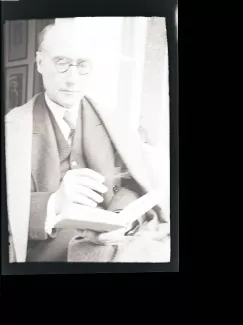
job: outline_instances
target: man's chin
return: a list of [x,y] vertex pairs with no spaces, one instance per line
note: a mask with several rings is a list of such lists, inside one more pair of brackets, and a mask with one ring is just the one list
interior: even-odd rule
[[60,103],[63,107],[70,108],[74,106],[78,105],[83,97],[84,96],[78,95],[66,95],[61,97],[63,98],[60,98]]

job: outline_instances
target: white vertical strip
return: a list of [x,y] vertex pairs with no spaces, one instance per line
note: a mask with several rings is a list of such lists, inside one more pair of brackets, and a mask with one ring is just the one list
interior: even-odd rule
[[134,19],[130,17],[123,17],[122,21],[121,48],[121,58],[119,68],[117,99],[116,104],[116,109],[119,114],[121,114],[129,120],[130,107],[132,88],[132,79],[134,63],[128,59],[132,60],[133,44]]
[[134,50],[133,55],[135,62],[134,72],[132,78],[132,95],[130,105],[130,123],[131,127],[134,131],[138,129],[140,120],[141,108],[141,99],[143,82],[144,64],[146,46],[147,26],[147,17],[137,17],[133,19],[135,19],[133,41],[133,46]]
[[159,161],[161,161],[161,167],[163,171],[162,174],[162,178],[161,183],[162,181],[164,192],[163,190],[163,195],[162,199],[163,209],[168,221],[170,217],[170,126],[170,116],[169,111],[170,113],[169,102],[169,77],[168,54],[168,45],[166,39],[165,43],[165,47],[162,71],[163,78],[161,95],[162,97],[162,111],[161,140],[156,149],[159,156]]
[[[164,219],[169,222],[170,218],[170,151],[169,116],[169,81],[168,58],[167,42],[165,38],[163,53],[163,60],[159,66],[161,77],[160,91],[159,95],[161,100],[161,105],[157,108],[160,110],[158,116],[161,122],[159,126],[158,141],[153,145],[146,145],[145,150],[147,157],[149,157],[151,164],[151,168],[155,174],[153,176],[155,180],[160,186],[162,185],[161,199],[160,203],[163,208]],[[152,128],[155,124],[151,124]]]

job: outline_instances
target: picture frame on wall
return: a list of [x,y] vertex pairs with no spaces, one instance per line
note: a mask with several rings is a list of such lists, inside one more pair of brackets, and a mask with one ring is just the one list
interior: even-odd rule
[[7,113],[12,109],[16,107],[20,106],[26,103],[27,99],[27,87],[28,69],[28,65],[21,65],[23,66],[18,66],[10,67],[6,68],[5,75],[5,93],[6,103],[5,112]]
[[26,21],[11,21],[9,24],[9,34],[8,55],[8,61],[10,62],[14,61],[27,59],[28,45],[28,22]]

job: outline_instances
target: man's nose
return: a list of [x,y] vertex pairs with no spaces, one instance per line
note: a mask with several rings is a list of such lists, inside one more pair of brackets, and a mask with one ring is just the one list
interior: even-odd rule
[[73,83],[78,81],[80,79],[80,75],[78,71],[77,66],[70,66],[70,67],[66,74],[66,80],[70,82],[74,82]]

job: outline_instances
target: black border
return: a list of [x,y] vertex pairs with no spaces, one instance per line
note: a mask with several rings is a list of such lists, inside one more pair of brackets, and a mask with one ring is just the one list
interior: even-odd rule
[[[8,67],[5,68],[5,88],[7,84],[7,69],[8,71],[12,69],[25,67],[26,72],[25,87],[25,97],[24,104],[27,100],[28,90],[28,81],[27,83],[28,77],[28,64],[23,64],[19,65],[16,65]],[[6,97],[6,87],[4,93],[5,95]],[[6,112],[6,110],[3,111]]]
[[[171,182],[171,246],[172,254],[170,263],[158,263],[154,264],[148,263],[89,263],[85,264],[75,263],[16,263],[12,264],[8,263],[7,235],[7,218],[2,218],[2,261],[3,265],[2,272],[7,275],[16,274],[71,274],[94,273],[111,273],[152,272],[177,272],[179,264],[179,256],[178,251],[179,239],[178,235],[179,231],[179,208],[178,204],[179,184],[179,161],[178,108],[178,55],[175,20],[174,10],[177,2],[172,0],[161,3],[161,1],[155,2],[149,1],[149,5],[145,2],[138,4],[135,3],[127,7],[124,2],[114,4],[112,1],[107,5],[102,2],[83,4],[69,0],[69,6],[61,5],[59,0],[51,7],[49,2],[41,1],[37,2],[25,1],[23,0],[16,3],[2,3],[2,16],[4,21],[9,20],[34,19],[49,19],[65,17],[90,16],[158,16],[166,18],[169,60],[169,81],[170,103],[170,134]],[[7,208],[6,197],[5,159],[4,158],[1,171],[4,179],[1,183],[3,187],[2,196],[2,215],[6,215]],[[4,119],[2,119],[3,132],[2,139],[4,139]],[[3,142],[2,148],[3,158],[5,150]],[[1,103],[4,104],[3,98]]]
[[[26,56],[15,59],[10,59],[10,51],[11,45],[10,47],[11,41],[11,39],[9,35],[8,49],[8,62],[12,62],[19,61],[27,59],[28,55],[28,32],[29,30],[28,25],[28,21],[25,21],[24,23],[26,38],[26,42],[25,55]],[[9,34],[10,36],[11,34],[11,30],[12,26],[10,23],[9,28]]]
[[90,0],[85,3],[80,3],[75,0],[68,0],[68,3],[64,0],[22,0],[16,3],[5,2],[1,3],[2,11],[2,20],[14,20],[37,19],[49,19],[67,17],[98,16],[156,16],[167,17],[173,14],[174,9],[177,4],[178,0],[146,0],[142,2],[138,0],[137,1],[127,1],[123,0],[114,2],[113,0],[108,0],[100,1]]

